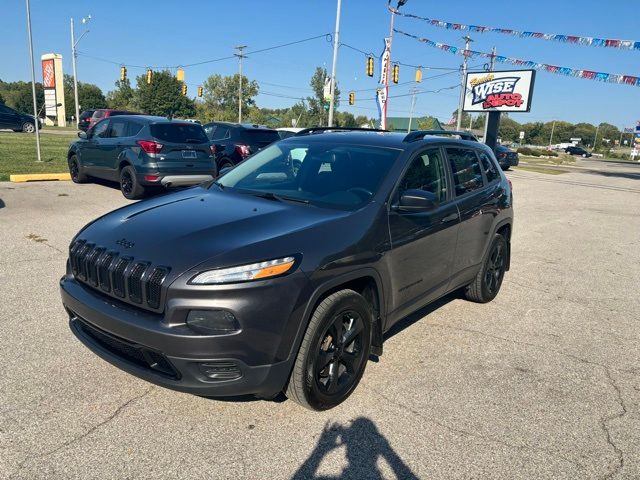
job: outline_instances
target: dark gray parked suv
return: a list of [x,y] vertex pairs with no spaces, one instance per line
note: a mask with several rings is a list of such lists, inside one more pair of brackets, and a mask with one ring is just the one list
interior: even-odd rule
[[[422,131],[405,134],[382,132],[315,132],[271,144],[215,181],[122,208],[89,223],[71,242],[67,270],[59,284],[73,333],[91,350],[114,365],[158,385],[204,396],[255,395],[270,399],[284,391],[288,397],[309,408],[320,410],[336,406],[352,393],[363,374],[370,354],[382,355],[384,335],[396,322],[449,292],[459,289],[472,301],[488,302],[497,295],[510,261],[510,243],[513,219],[511,187],[490,149],[477,142],[427,136]],[[292,158],[301,163],[294,169]]]
[[78,133],[80,140],[71,144],[67,155],[69,168],[72,179],[75,183],[85,183],[92,177],[118,181],[122,192],[126,198],[135,199],[141,198],[152,189],[194,185],[213,179],[217,173],[210,143],[202,127],[195,123],[169,120],[163,117],[135,115],[109,117],[98,122],[87,131]]

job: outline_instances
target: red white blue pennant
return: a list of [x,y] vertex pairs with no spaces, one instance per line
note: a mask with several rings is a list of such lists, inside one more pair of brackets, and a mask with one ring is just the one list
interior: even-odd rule
[[611,83],[622,84],[633,86],[640,87],[640,77],[629,75],[615,74],[585,70],[581,70],[519,59],[497,55],[494,56],[490,53],[468,50],[437,42],[395,29],[396,33],[413,38],[429,46],[443,50],[453,54],[459,54],[471,57],[477,57],[490,58],[493,56],[497,62],[504,63],[557,74]]

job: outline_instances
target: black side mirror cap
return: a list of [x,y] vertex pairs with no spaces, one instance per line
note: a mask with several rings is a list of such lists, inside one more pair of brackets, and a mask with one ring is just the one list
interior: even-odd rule
[[438,201],[436,195],[428,191],[413,189],[405,190],[401,195],[398,203],[391,206],[392,210],[408,213],[414,213],[428,211],[434,208],[438,205]]

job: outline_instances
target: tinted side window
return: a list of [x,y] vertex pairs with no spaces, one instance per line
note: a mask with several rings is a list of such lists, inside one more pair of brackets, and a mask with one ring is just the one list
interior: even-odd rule
[[143,126],[143,125],[137,122],[129,121],[128,123],[127,136],[130,137],[135,136],[139,133]]
[[216,141],[225,139],[230,137],[229,130],[229,128],[220,126],[215,129],[211,138],[211,140],[212,140]]
[[206,125],[203,127],[208,138],[211,139],[213,138],[213,135],[217,127],[215,126],[217,125]]
[[446,185],[444,169],[444,163],[440,149],[430,149],[419,153],[412,161],[409,168],[400,182],[399,191],[400,194],[406,190],[416,189],[430,192],[435,195],[438,202],[443,202],[446,198]]
[[462,148],[446,148],[447,154],[452,170],[456,195],[460,196],[483,187],[483,178],[478,158],[473,150]]
[[127,124],[126,120],[122,119],[117,119],[115,120],[111,120],[110,125],[110,132],[109,137],[114,138],[124,137],[127,136]]
[[478,152],[479,157],[487,179],[489,183],[499,178],[499,174],[496,166],[494,161],[484,152]]
[[109,120],[105,119],[96,124],[95,125],[93,129],[92,136],[103,138],[107,137],[107,132],[108,134],[107,128],[109,124]]

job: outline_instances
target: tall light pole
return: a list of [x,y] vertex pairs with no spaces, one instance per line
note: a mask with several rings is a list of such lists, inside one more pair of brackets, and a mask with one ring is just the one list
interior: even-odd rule
[[328,119],[328,126],[332,128],[333,123],[335,100],[336,74],[338,50],[339,44],[340,17],[341,13],[341,0],[337,0],[337,4],[336,19],[334,35],[333,55],[332,68],[330,87],[330,101]]
[[410,109],[409,122],[408,126],[407,133],[411,132],[412,123],[414,112],[416,101],[416,94],[419,90],[414,86],[411,90],[412,97]]
[[234,54],[238,58],[239,62],[239,78],[238,99],[239,103],[238,108],[238,123],[242,123],[242,82],[243,84],[242,77],[242,60],[247,57],[243,54],[243,50],[248,47],[245,45],[240,45],[235,47],[238,51],[238,53]]
[[465,47],[463,64],[462,69],[461,89],[458,109],[457,116],[457,123],[456,130],[461,130],[462,115],[462,111],[464,103],[465,90],[465,86],[467,67],[468,54],[470,42],[473,41],[468,35],[462,38],[465,40]]
[[388,110],[389,95],[388,94],[389,81],[391,66],[391,50],[393,38],[395,16],[398,10],[401,6],[405,5],[408,0],[398,0],[396,8],[391,7],[391,0],[388,0],[388,10],[391,12],[390,29],[388,47],[389,54],[387,64],[383,67],[386,69],[384,86],[385,92],[385,104],[386,108],[383,110],[382,117],[383,115],[380,128],[386,129],[386,113]]
[[[85,30],[81,36],[75,41],[74,20],[72,17],[70,20],[72,59],[72,64],[74,84],[75,117],[74,121],[77,127],[79,119],[79,102],[78,98],[77,75],[77,70],[76,66],[77,58],[77,52],[76,47],[78,43],[89,30]],[[91,19],[91,15],[82,18],[82,24],[87,24]]]
[[30,1],[26,0],[27,25],[28,33],[29,47],[31,68],[32,80],[32,94],[34,117],[34,123],[36,139],[37,155],[37,162],[41,162],[40,138],[38,113],[36,92],[35,85],[35,72],[32,37],[30,6]]

